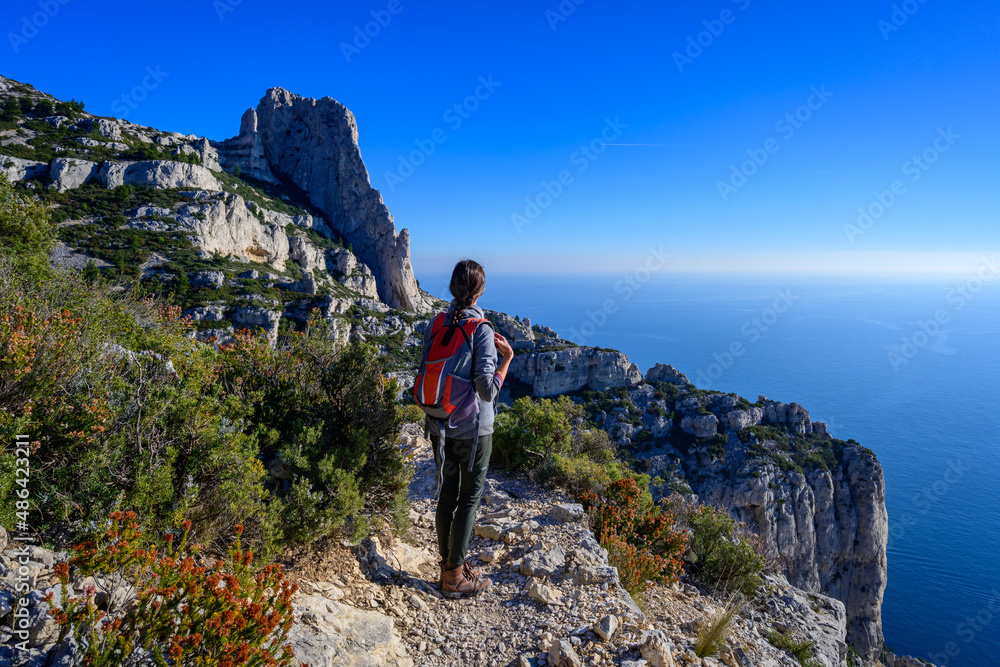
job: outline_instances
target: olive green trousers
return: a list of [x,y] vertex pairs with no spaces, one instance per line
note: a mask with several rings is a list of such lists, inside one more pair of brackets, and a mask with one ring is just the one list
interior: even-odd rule
[[443,471],[443,479],[440,490],[436,514],[436,524],[440,557],[453,567],[464,564],[486,476],[492,449],[492,433],[478,438],[472,470],[469,470],[469,459],[474,439],[461,439],[445,438],[444,457],[443,465],[435,442],[435,463]]

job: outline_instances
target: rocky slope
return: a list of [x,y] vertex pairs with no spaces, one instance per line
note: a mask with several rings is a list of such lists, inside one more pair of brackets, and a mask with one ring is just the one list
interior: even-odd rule
[[[356,545],[330,544],[290,563],[288,572],[301,588],[294,600],[296,619],[289,638],[299,661],[318,667],[568,666],[702,665],[706,667],[789,667],[800,663],[766,639],[773,630],[814,642],[814,664],[830,667],[847,665],[846,614],[839,600],[798,589],[781,576],[770,576],[739,614],[730,631],[730,645],[715,658],[698,658],[693,651],[698,630],[722,611],[727,599],[688,583],[652,588],[645,596],[645,610],[640,610],[618,583],[617,571],[608,565],[608,553],[594,541],[581,508],[560,494],[522,477],[490,473],[470,552],[496,583],[477,599],[445,600],[436,592],[437,562],[433,546],[433,460],[430,444],[414,424],[403,430],[403,443],[414,455],[416,473],[411,488],[413,528],[407,540],[371,536]],[[72,643],[60,644],[42,596],[57,589],[52,568],[67,555],[31,546],[25,558],[0,528],[0,622],[0,663],[17,666],[78,665],[79,654]],[[11,633],[18,560],[23,558],[29,575],[26,640]],[[110,598],[128,593],[113,586],[106,591]],[[27,641],[27,650],[16,648],[17,641]]]
[[[228,288],[230,299],[214,302],[207,291],[186,310],[202,337],[224,341],[240,326],[264,329],[274,341],[282,318],[303,322],[314,307],[329,317],[343,316],[355,306],[380,320],[388,310],[397,309],[402,317],[431,308],[436,300],[420,292],[413,277],[406,229],[398,233],[378,191],[371,188],[358,146],[358,129],[352,113],[332,99],[308,100],[274,88],[243,117],[238,137],[221,142],[144,127],[119,119],[94,117],[77,109],[56,113],[60,101],[23,84],[0,76],[0,101],[6,121],[0,122],[0,168],[8,179],[34,191],[52,206],[61,241],[52,261],[80,270],[90,261],[100,270],[116,266],[145,282],[152,292],[173,291],[181,271],[199,275],[192,287]],[[343,321],[343,335],[365,336],[368,330]],[[101,191],[120,193],[110,201]],[[116,263],[115,251],[128,256]]]

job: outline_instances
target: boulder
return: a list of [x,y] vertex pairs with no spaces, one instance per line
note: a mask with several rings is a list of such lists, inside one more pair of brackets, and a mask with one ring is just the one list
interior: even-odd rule
[[619,626],[619,621],[617,617],[613,615],[605,615],[594,627],[594,631],[602,640],[607,641],[611,639],[617,631]]
[[4,174],[10,182],[14,182],[39,178],[43,178],[49,174],[49,164],[47,163],[30,160],[4,155],[0,155],[0,173]]
[[298,664],[308,664],[312,667],[411,667],[415,664],[408,655],[398,635],[392,618],[373,611],[362,611],[318,595],[299,595],[294,600],[295,621],[288,634],[288,642],[293,649]]
[[762,422],[763,410],[759,407],[752,407],[746,410],[732,410],[724,414],[722,418],[723,423],[728,430],[740,431],[750,426],[758,425]]
[[578,503],[557,503],[552,506],[550,515],[555,521],[562,522],[573,522],[581,520],[585,514],[583,505]]
[[562,594],[556,589],[543,584],[537,580],[532,580],[527,592],[529,597],[544,604],[559,606],[563,605]]
[[713,414],[707,415],[685,415],[681,422],[681,429],[690,434],[700,438],[707,438],[712,437],[718,433],[718,418]]
[[225,279],[224,273],[220,271],[200,271],[189,274],[189,281],[192,286],[197,287],[219,288],[223,286]]
[[74,189],[97,177],[99,168],[97,163],[89,161],[71,158],[54,158],[50,164],[49,174],[58,191],[63,192],[70,189]]
[[252,329],[258,328],[263,330],[267,335],[272,347],[277,341],[278,329],[281,313],[264,307],[245,307],[236,309],[231,318],[235,324],[240,324]]
[[553,642],[548,652],[548,663],[554,667],[583,667],[584,664],[570,642],[566,640],[560,640]]
[[649,381],[663,381],[672,383],[682,388],[687,387],[690,383],[686,376],[671,365],[667,364],[656,363],[655,366],[646,371],[645,379]]
[[550,550],[530,552],[522,560],[520,566],[520,573],[527,576],[540,577],[550,577],[561,571],[565,565],[566,552],[560,545]]
[[670,643],[663,631],[655,629],[647,632],[640,646],[640,654],[650,667],[675,667],[670,648]]
[[121,127],[116,119],[100,118],[90,118],[79,121],[78,126],[89,132],[94,132],[103,137],[116,142],[121,142],[123,138],[121,132]]

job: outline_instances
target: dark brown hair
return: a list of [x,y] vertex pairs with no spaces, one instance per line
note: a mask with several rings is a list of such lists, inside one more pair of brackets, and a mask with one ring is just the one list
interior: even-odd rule
[[454,268],[450,283],[449,290],[456,300],[458,313],[469,307],[476,298],[483,293],[485,286],[485,273],[481,265],[470,259],[465,259],[458,262]]

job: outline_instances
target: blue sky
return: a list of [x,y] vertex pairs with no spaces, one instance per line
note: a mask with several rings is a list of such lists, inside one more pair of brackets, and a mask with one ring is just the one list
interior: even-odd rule
[[[306,96],[331,96],[348,106],[358,118],[361,148],[374,186],[381,190],[399,228],[409,228],[416,273],[437,271],[462,256],[477,257],[492,271],[627,270],[643,263],[654,248],[670,254],[674,270],[956,270],[977,265],[1000,246],[998,168],[1000,130],[995,119],[1000,95],[1000,6],[984,1],[806,3],[718,0],[680,7],[673,3],[554,0],[477,5],[409,0],[332,3],[248,0],[180,0],[168,4],[9,0],[4,7],[1,73],[66,99],[82,99],[92,113],[122,116],[141,124],[222,139],[236,134],[241,114],[275,84]],[[146,79],[143,101],[121,100]]]

